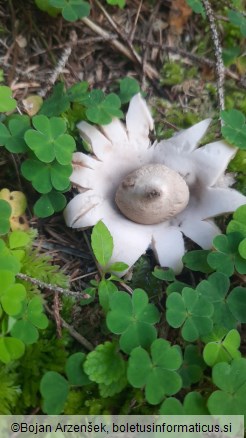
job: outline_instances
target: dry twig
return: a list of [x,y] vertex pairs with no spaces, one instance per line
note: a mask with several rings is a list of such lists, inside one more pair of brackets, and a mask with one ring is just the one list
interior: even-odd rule
[[75,298],[86,299],[88,299],[88,294],[84,294],[79,292],[72,291],[49,283],[46,283],[37,279],[31,277],[27,275],[22,273],[18,273],[15,277],[33,284],[42,289],[46,289],[52,292],[65,295],[67,296],[71,296]]
[[[85,348],[89,351],[92,351],[94,348],[93,344],[89,342],[86,338],[79,333],[70,325],[62,318],[60,318],[62,326],[68,331],[71,336],[75,339]],[[54,315],[50,308],[46,305],[45,304],[45,308],[48,314],[49,313],[52,317],[55,320]]]
[[224,88],[225,70],[222,58],[222,48],[220,43],[219,36],[216,25],[213,11],[210,4],[209,0],[202,0],[207,15],[209,22],[215,51],[216,67],[217,79],[217,83],[218,101],[220,110],[224,110],[225,106],[224,99]]

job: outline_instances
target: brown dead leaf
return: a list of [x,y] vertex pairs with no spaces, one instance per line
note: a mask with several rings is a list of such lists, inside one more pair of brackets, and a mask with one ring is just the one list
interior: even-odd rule
[[169,44],[172,39],[174,44],[175,37],[177,37],[181,35],[188,20],[192,13],[192,9],[188,6],[185,0],[173,0],[171,3],[171,8],[169,14],[168,20],[169,26]]

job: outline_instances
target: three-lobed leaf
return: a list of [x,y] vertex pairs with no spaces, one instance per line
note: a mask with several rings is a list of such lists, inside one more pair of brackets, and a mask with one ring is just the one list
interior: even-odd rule
[[127,377],[129,382],[133,387],[138,388],[144,387],[146,400],[151,404],[155,405],[161,402],[165,396],[177,393],[182,388],[182,380],[177,371],[180,367],[182,363],[182,359],[180,351],[175,346],[171,346],[168,341],[161,339],[156,339],[152,344],[150,348],[151,356],[142,347],[138,347],[132,350],[128,363]]
[[88,2],[87,1],[79,0],[49,0],[49,4],[54,7],[62,10],[62,15],[65,20],[70,21],[72,22],[77,20],[80,18],[88,16],[90,12],[90,6]]
[[234,109],[227,110],[221,111],[221,118],[224,122],[224,125],[222,127],[222,133],[225,139],[230,143],[242,149],[246,149],[246,129],[245,118],[243,114],[239,111]]
[[126,292],[115,292],[110,296],[109,301],[110,310],[107,314],[106,320],[107,326],[111,332],[121,335],[119,343],[122,350],[126,353],[130,353],[134,347],[141,346],[147,349],[157,336],[155,327],[152,326],[159,321],[160,316],[156,307],[148,302],[148,295],[141,289],[135,289],[131,298]]
[[220,415],[246,415],[246,359],[242,358],[238,358],[233,360],[231,364],[220,362],[213,367],[212,376],[213,383],[220,389],[213,392],[210,396],[207,403],[209,411],[213,415],[219,414]]
[[64,209],[66,204],[66,200],[65,196],[61,193],[57,192],[54,190],[46,194],[43,194],[36,202],[34,206],[34,212],[38,217],[43,218],[50,216],[56,212],[58,212]]
[[75,142],[72,136],[65,133],[66,129],[66,123],[62,118],[56,117],[51,117],[50,119],[44,115],[34,116],[32,121],[35,129],[31,129],[26,132],[24,137],[27,144],[41,162],[50,163],[55,159],[62,165],[71,164],[72,154],[75,149]]
[[211,332],[213,325],[212,317],[214,308],[207,298],[200,296],[198,292],[190,288],[185,287],[181,294],[174,292],[169,295],[166,302],[167,309],[166,314],[167,320],[171,327],[177,328],[182,326],[181,333],[183,338],[187,341],[193,342],[201,336],[205,335]]
[[72,164],[62,165],[55,160],[51,163],[44,163],[40,161],[33,159],[28,159],[22,163],[21,167],[21,171],[24,176],[27,180],[32,181],[33,186],[39,193],[46,194],[50,192],[53,188],[60,191],[67,190],[70,185],[70,181],[69,178],[72,172]]
[[215,341],[210,342],[205,345],[203,352],[203,356],[204,360],[209,366],[213,366],[217,363],[222,362],[231,362],[232,360],[241,356],[241,354],[238,350],[240,346],[240,336],[237,330],[233,329],[234,330],[229,331],[226,335],[221,337]]

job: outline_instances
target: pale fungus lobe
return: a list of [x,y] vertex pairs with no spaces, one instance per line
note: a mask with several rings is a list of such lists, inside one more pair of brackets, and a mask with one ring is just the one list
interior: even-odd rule
[[141,95],[137,94],[131,99],[126,117],[126,126],[118,119],[114,119],[110,124],[97,127],[83,121],[77,125],[81,136],[91,147],[92,153],[88,155],[78,152],[73,155],[73,172],[70,179],[72,184],[79,192],[66,207],[64,214],[67,225],[76,228],[92,227],[101,219],[107,227],[114,239],[114,251],[110,263],[123,260],[130,268],[148,248],[152,249],[160,266],[173,268],[177,274],[182,268],[182,257],[185,253],[184,234],[204,249],[211,249],[213,238],[221,232],[212,218],[222,214],[231,212],[246,202],[246,197],[228,186],[233,183],[233,179],[225,173],[228,164],[238,150],[222,141],[218,141],[199,147],[199,143],[209,126],[210,120],[206,119],[166,140],[150,145],[149,131],[153,129],[154,123],[149,110]]
[[184,179],[176,172],[161,164],[150,164],[141,167],[128,175],[124,179],[120,184],[116,192],[115,201],[120,211],[129,219],[137,223],[149,225],[150,224],[158,224],[181,212],[187,206],[189,199],[189,189]]

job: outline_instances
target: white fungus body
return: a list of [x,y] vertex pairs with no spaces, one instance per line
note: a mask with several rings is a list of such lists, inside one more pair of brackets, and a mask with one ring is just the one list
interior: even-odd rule
[[120,184],[116,192],[115,201],[120,211],[129,219],[137,223],[148,225],[151,224],[157,224],[166,220],[184,210],[188,203],[189,199],[189,189],[184,179],[175,171],[161,164],[148,164],[128,174]]

